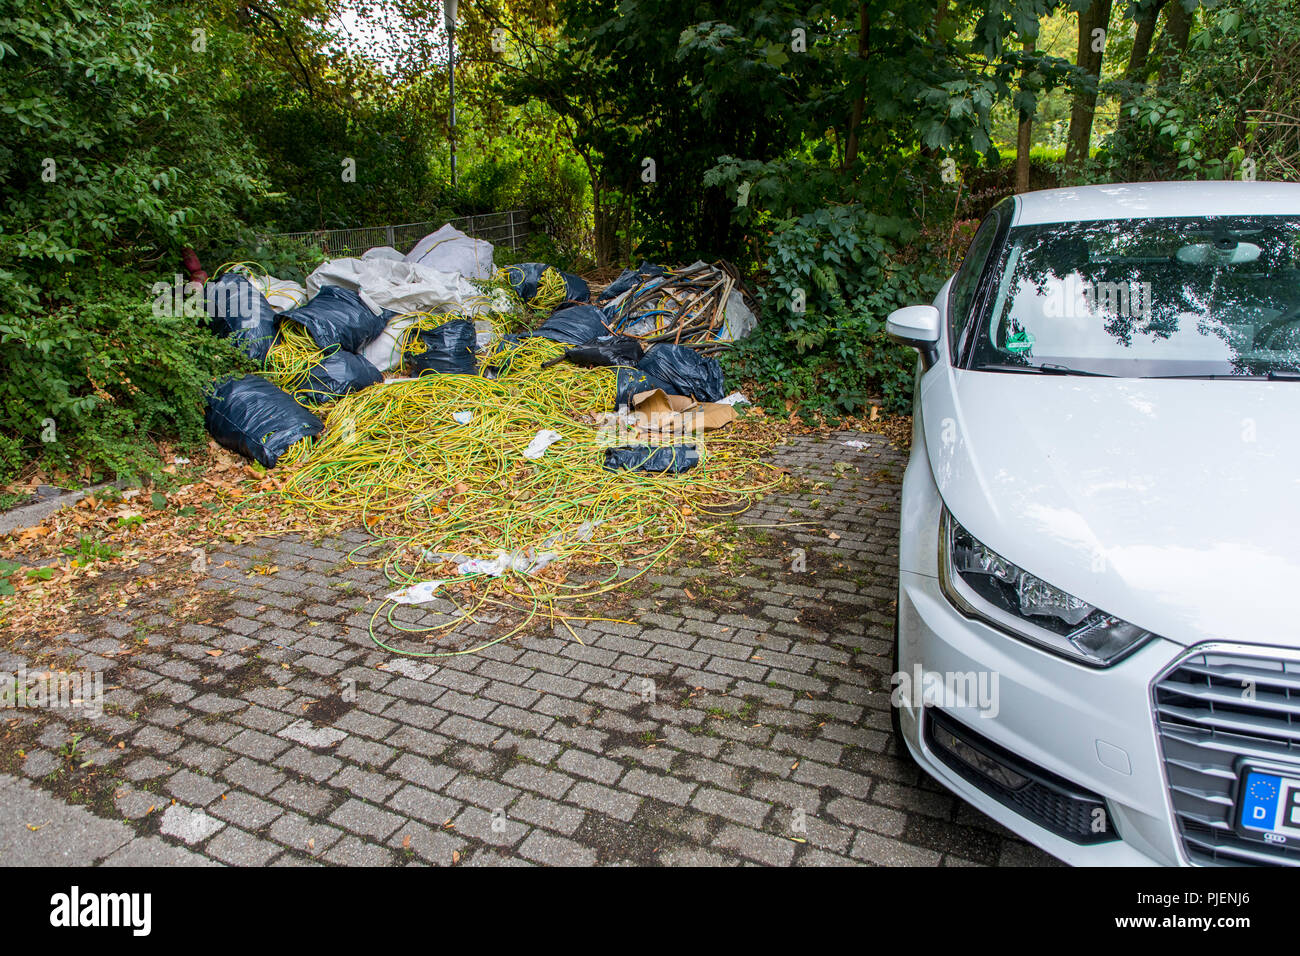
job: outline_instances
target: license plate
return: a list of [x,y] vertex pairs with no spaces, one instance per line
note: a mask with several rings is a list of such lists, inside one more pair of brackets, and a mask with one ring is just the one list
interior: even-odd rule
[[1239,829],[1247,835],[1272,843],[1281,844],[1300,842],[1300,778],[1247,767],[1242,776],[1237,819]]

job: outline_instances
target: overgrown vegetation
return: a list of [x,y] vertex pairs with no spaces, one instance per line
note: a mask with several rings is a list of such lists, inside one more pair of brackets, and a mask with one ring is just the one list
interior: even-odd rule
[[198,329],[194,316],[158,317],[149,306],[154,282],[175,280],[183,251],[193,248],[209,271],[226,260],[254,258],[274,274],[300,280],[314,263],[302,247],[266,239],[267,233],[430,220],[525,206],[537,231],[520,258],[548,260],[567,269],[728,257],[756,277],[763,313],[760,329],[727,359],[728,371],[770,409],[832,416],[908,406],[915,360],[883,336],[884,317],[897,306],[931,299],[955,264],[978,216],[1012,190],[1094,181],[1163,178],[1294,178],[1299,171],[1300,0],[708,0],[483,0],[462,4],[457,35],[456,179],[451,176],[451,115],[442,2],[424,0],[217,0],[197,7],[168,0],[2,0],[0,25],[0,481],[37,466],[54,481],[71,482],[150,470],[157,440],[201,441],[202,394],[214,376],[241,370],[239,358]]
[[246,359],[198,325],[193,315],[161,316],[119,277],[111,277],[97,295],[89,290],[86,302],[0,317],[0,432],[0,470],[15,472],[25,461],[36,459],[49,468],[88,482],[111,476],[148,474],[157,465],[148,437],[174,435],[184,447],[205,441],[202,398],[217,375],[239,369]]

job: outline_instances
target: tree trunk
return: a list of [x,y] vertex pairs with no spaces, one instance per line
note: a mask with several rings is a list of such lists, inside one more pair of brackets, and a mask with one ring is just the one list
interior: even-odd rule
[[[863,89],[853,104],[844,162],[845,169],[851,167],[857,158],[859,142],[859,129],[865,109],[865,81]],[[869,46],[870,27],[867,12],[866,0],[862,0],[859,5],[860,20],[857,56],[865,60]]]
[[1093,30],[1098,29],[1105,31],[1109,23],[1112,0],[1093,0],[1090,6],[1078,14],[1079,32],[1076,65],[1093,81],[1090,88],[1082,83],[1076,87],[1072,98],[1071,119],[1065,160],[1068,167],[1080,169],[1088,158],[1097,97],[1096,83],[1099,79],[1104,50],[1094,50]]
[[1147,66],[1155,30],[1160,11],[1167,0],[1152,0],[1149,6],[1140,13],[1137,20],[1134,41],[1129,62],[1124,75],[1126,90],[1122,97],[1117,122],[1117,133],[1122,132],[1129,119],[1128,109],[1140,86],[1144,84],[1148,75]]
[[[1017,136],[1017,154],[1015,180],[1015,192],[1020,193],[1027,192],[1030,187],[1030,156],[1032,145],[1032,131],[1033,113],[1021,112]],[[1035,48],[1035,39],[1025,39],[1023,43],[1023,50],[1026,55],[1033,53]]]
[[1162,82],[1179,82],[1182,71],[1182,57],[1188,48],[1192,18],[1183,7],[1181,0],[1173,0],[1167,5],[1166,22],[1164,35],[1168,40],[1163,51],[1159,75]]
[[604,269],[610,266],[616,255],[616,237],[617,225],[604,201],[603,183],[593,180],[593,227],[594,251],[597,268]]

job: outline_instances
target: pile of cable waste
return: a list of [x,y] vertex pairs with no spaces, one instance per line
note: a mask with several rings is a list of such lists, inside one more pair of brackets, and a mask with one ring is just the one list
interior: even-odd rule
[[[761,461],[766,443],[721,431],[669,437],[671,446],[694,458],[694,467],[679,474],[607,467],[610,449],[643,448],[647,459],[666,444],[664,436],[629,432],[626,417],[612,411],[617,368],[581,369],[566,362],[542,368],[566,347],[541,338],[493,349],[483,360],[497,369],[496,378],[441,373],[394,381],[342,397],[328,410],[322,435],[295,448],[284,460],[297,463],[278,491],[293,508],[323,518],[359,517],[375,539],[348,556],[354,564],[381,568],[396,589],[373,613],[369,630],[377,645],[396,653],[427,658],[474,652],[508,639],[535,624],[587,620],[574,604],[611,591],[652,569],[685,536],[691,517],[734,512],[738,503],[780,481],[780,472]],[[457,636],[477,621],[498,625],[496,634],[458,647]]]
[[[688,346],[700,321],[714,338],[734,282],[708,269],[632,276],[626,294],[603,307],[589,304],[587,284],[552,267],[526,263],[462,290],[439,279],[447,299],[404,314],[377,308],[365,287],[324,286],[307,301],[273,313],[254,296],[253,319],[210,315],[214,330],[261,344],[260,373],[216,385],[209,399],[208,426],[217,441],[277,471],[262,499],[316,528],[362,524],[373,538],[347,555],[351,564],[380,569],[394,588],[372,613],[369,633],[379,647],[405,656],[438,657],[478,652],[535,626],[563,627],[580,640],[571,622],[609,619],[588,614],[602,597],[651,570],[699,523],[734,515],[783,476],[763,460],[771,445],[764,429],[734,424],[735,408],[719,403],[723,376],[714,357]],[[656,302],[694,290],[693,307],[715,302],[715,319],[681,310],[676,334],[626,336],[618,333],[647,301],[646,277],[664,282]],[[248,276],[268,282],[243,263],[230,294],[250,292]],[[385,286],[380,292],[399,302],[401,290]],[[539,325],[530,312],[551,310]]]

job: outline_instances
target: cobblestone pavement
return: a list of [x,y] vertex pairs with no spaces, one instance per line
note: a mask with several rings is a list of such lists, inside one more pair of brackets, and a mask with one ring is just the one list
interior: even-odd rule
[[[425,662],[380,651],[366,632],[376,597],[392,589],[379,572],[349,564],[345,554],[367,538],[359,532],[315,544],[294,536],[242,545],[211,556],[196,599],[161,594],[78,624],[67,663],[106,673],[105,715],[71,724],[58,712],[21,709],[6,717],[10,741],[26,740],[22,758],[0,780],[0,864],[68,862],[120,864],[635,864],[910,865],[1035,864],[1053,862],[897,759],[888,714],[889,641],[896,570],[897,501],[905,455],[879,435],[845,433],[797,439],[775,457],[801,480],[799,489],[760,501],[717,546],[739,563],[722,569],[697,548],[673,569],[631,583],[607,615],[636,623],[600,623],[519,637],[477,654]],[[97,785],[68,791],[84,760],[100,774]],[[13,672],[30,662],[6,652],[0,669]]]

